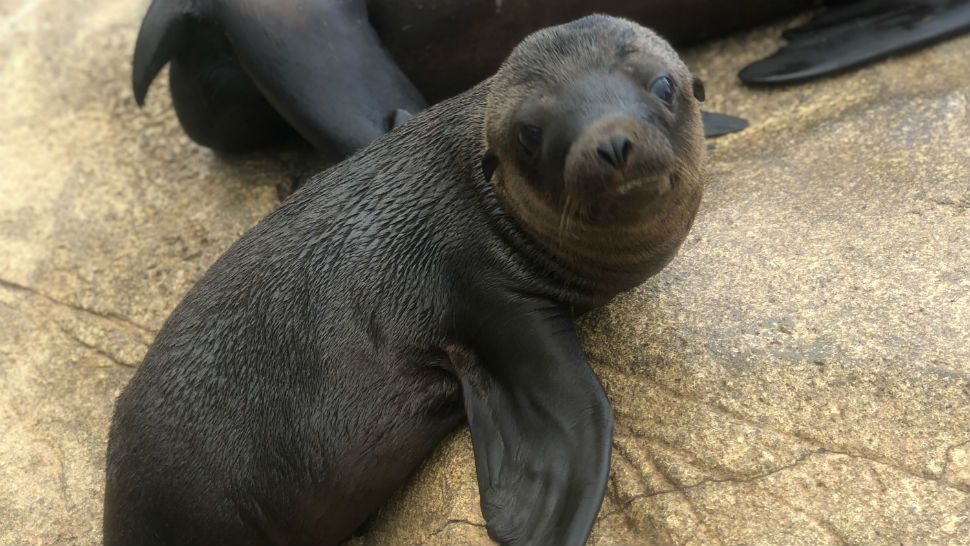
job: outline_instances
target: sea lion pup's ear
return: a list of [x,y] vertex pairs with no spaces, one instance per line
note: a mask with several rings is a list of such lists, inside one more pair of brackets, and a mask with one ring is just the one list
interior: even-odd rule
[[486,181],[490,181],[492,176],[499,165],[499,158],[491,150],[487,150],[482,160],[482,168]]
[[698,76],[693,76],[692,86],[693,96],[700,102],[704,102],[706,96],[705,91],[705,87],[703,82]]
[[394,129],[412,118],[413,114],[407,110],[401,109],[397,109],[389,115],[386,121],[386,126],[389,131]]

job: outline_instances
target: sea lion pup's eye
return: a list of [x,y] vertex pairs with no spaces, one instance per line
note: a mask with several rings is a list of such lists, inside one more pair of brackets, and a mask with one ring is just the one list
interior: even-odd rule
[[541,128],[533,125],[524,125],[519,128],[518,135],[518,141],[529,157],[535,158],[541,145],[542,133]]
[[673,84],[669,77],[665,76],[661,76],[653,81],[650,86],[650,91],[664,103],[669,106],[673,103],[674,91]]

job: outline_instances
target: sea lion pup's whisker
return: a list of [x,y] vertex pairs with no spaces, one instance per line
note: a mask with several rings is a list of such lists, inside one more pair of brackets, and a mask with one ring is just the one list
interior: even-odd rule
[[580,199],[576,199],[573,209],[570,213],[574,225],[581,227],[586,225],[592,220],[592,210],[591,205],[584,200]]
[[557,233],[559,246],[564,246],[564,236],[568,226],[570,209],[571,207],[571,193],[565,190],[562,195]]
[[592,205],[584,201],[580,201],[577,205],[577,209],[575,213],[577,220],[582,221],[587,223],[593,219],[592,212]]

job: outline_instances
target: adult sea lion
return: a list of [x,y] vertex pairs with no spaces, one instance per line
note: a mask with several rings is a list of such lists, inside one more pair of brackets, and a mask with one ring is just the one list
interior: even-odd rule
[[[300,134],[316,147],[345,157],[426,105],[462,92],[492,73],[511,48],[531,31],[596,12],[621,16],[649,25],[678,46],[689,45],[814,7],[816,0],[743,0],[739,2],[652,0],[424,0],[420,2],[384,0],[153,0],[139,33],[134,60],[133,82],[137,101],[142,104],[151,81],[164,64],[171,59],[170,83],[176,112],[185,131],[194,141],[221,151],[245,151],[290,141]],[[794,83],[844,71],[887,56],[929,44],[970,29],[970,0],[825,0],[825,8],[806,25],[784,33],[790,44],[770,57],[746,67],[739,75],[744,84],[768,85]],[[705,131],[711,136],[740,130],[747,125],[740,119],[722,116],[704,116]]]
[[[346,157],[416,111],[468,89],[493,73],[515,45],[533,31],[597,12],[620,16],[646,24],[681,47],[808,8],[814,0],[743,0],[731,3],[703,0],[687,3],[670,0],[423,0],[419,2],[395,0],[153,0],[141,26],[135,50],[132,78],[137,102],[142,105],[156,73],[171,59],[170,82],[175,109],[183,127],[192,140],[220,151],[245,151],[281,143],[299,134],[317,148]],[[738,121],[720,117],[710,128],[716,132],[739,129]]]
[[233,245],[209,270],[168,319],[117,403],[109,439],[104,525],[105,546],[313,545],[334,544],[346,538],[406,479],[442,437],[466,419],[471,431],[483,511],[490,536],[503,544],[577,546],[586,540],[601,504],[609,468],[613,415],[604,391],[586,361],[574,328],[574,316],[604,303],[659,271],[672,259],[689,230],[701,198],[703,142],[698,104],[705,91],[666,41],[635,23],[601,15],[535,33],[521,43],[490,80],[424,111],[347,160],[316,176]]

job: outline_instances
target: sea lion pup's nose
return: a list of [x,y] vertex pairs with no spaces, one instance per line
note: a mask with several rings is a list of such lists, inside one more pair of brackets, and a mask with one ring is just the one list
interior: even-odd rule
[[618,111],[583,120],[584,124],[569,146],[565,159],[563,173],[565,186],[572,192],[595,193],[603,191],[627,193],[631,188],[651,188],[664,183],[665,177],[675,165],[675,154],[671,144],[661,128],[640,116]]
[[633,144],[627,136],[622,134],[615,134],[600,141],[597,146],[597,155],[604,161],[616,169],[622,169],[626,163],[633,146]]

